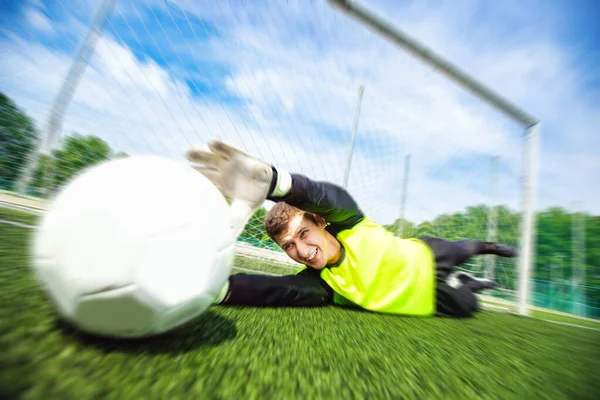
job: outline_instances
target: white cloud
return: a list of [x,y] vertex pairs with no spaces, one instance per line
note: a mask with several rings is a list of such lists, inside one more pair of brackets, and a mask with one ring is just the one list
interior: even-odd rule
[[33,8],[28,8],[25,12],[25,16],[27,23],[35,29],[46,33],[50,33],[53,29],[52,24],[48,18],[44,14],[37,10]]
[[109,39],[103,39],[98,42],[96,49],[96,56],[100,62],[102,71],[109,75],[107,79],[116,81],[120,84],[130,88],[137,87],[144,91],[150,92],[148,95],[165,96],[170,88],[170,78],[168,73],[154,62],[150,60],[141,64],[129,50]]

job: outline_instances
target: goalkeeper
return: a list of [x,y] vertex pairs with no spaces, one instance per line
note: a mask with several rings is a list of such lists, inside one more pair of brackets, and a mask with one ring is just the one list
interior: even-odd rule
[[419,316],[469,317],[480,308],[475,293],[496,286],[493,281],[475,278],[463,272],[455,272],[455,268],[475,255],[490,254],[503,257],[515,257],[515,252],[510,246],[474,240],[448,241],[436,238],[400,239],[365,216],[347,191],[332,183],[314,181],[300,174],[291,174],[246,154],[218,140],[209,141],[210,152],[193,148],[187,152],[187,159],[194,164],[194,168],[210,179],[232,203],[232,219],[238,235],[250,217],[267,199],[277,203],[266,216],[265,227],[268,235],[295,261],[304,265],[296,274],[284,276],[239,273],[231,275],[216,303],[228,305],[263,306],[321,306],[331,304],[361,308],[375,312]]

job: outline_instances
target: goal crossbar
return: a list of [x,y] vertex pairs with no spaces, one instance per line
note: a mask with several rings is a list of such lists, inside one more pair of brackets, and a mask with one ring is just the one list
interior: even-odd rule
[[357,2],[350,0],[327,0],[331,4],[336,6],[347,14],[357,19],[392,41],[410,53],[443,73],[451,79],[459,83],[484,100],[488,102],[528,128],[539,123],[539,120],[487,87],[465,72],[430,49]]

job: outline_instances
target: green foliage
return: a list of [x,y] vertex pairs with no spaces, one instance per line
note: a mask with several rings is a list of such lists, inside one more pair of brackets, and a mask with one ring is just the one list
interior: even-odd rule
[[34,171],[30,185],[30,191],[31,193],[40,197],[45,197],[45,192],[43,189],[49,187],[48,180],[50,179],[51,167],[53,167],[52,163],[54,162],[52,157],[45,154],[41,154],[38,156],[36,168]]
[[[51,156],[40,154],[37,160],[37,165],[33,175],[30,190],[31,194],[45,197],[53,190],[65,184],[83,170],[105,160],[128,157],[127,153],[121,152],[114,153],[109,144],[97,136],[92,135],[84,136],[75,134],[64,138],[60,148],[53,151]],[[26,114],[19,110],[11,99],[0,92],[0,189],[12,189],[18,178],[27,156],[34,150],[34,146],[40,137],[32,121]]]
[[267,215],[267,210],[263,208],[260,208],[253,214],[243,231],[238,240],[258,247],[267,248],[275,250],[279,250],[279,248],[275,242],[270,239],[265,230],[264,225],[264,221]]
[[55,166],[54,186],[59,186],[70,180],[81,171],[100,162],[110,159],[111,155],[111,148],[105,141],[95,136],[86,136],[74,135],[66,138],[61,149],[54,152]]
[[535,276],[541,279],[547,279],[558,278],[565,279],[570,275],[572,254],[572,216],[564,210],[557,208],[552,208],[537,215],[537,228],[536,253]]
[[405,219],[397,218],[393,224],[387,225],[383,225],[386,229],[394,234],[403,238],[408,238],[417,236],[417,229],[414,223]]
[[28,156],[33,150],[39,139],[39,135],[30,118],[22,111],[18,108],[12,100],[2,93],[0,93],[0,189],[11,189],[17,181],[23,165],[24,165]]
[[570,283],[573,279],[574,268],[582,268],[584,272],[584,286],[585,301],[593,311],[592,317],[600,318],[600,217],[585,215],[579,217],[584,219],[584,236],[583,251],[585,252],[584,265],[575,265],[578,255],[573,253],[577,249],[572,241],[577,237],[573,231],[574,227],[573,220],[576,214],[570,213],[563,209],[555,207],[537,214],[536,260],[534,274],[534,279],[540,280],[539,287],[545,287],[552,291],[551,295],[568,304],[575,299]]
[[127,153],[123,152],[118,152],[114,154],[113,154],[111,158],[112,159],[120,159],[129,157],[129,155]]
[[[59,149],[53,151],[52,156],[42,155],[39,156],[37,166],[33,176],[32,185],[35,193],[41,196],[47,196],[51,191],[61,187],[86,169],[101,162],[114,158],[112,151],[108,143],[96,136],[91,135],[85,136],[75,134],[64,138],[62,145]],[[120,153],[115,157],[126,157],[126,153]]]

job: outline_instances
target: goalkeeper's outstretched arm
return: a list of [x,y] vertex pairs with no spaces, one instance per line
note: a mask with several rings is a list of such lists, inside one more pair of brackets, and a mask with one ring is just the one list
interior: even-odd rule
[[293,174],[249,155],[219,140],[212,140],[208,143],[209,151],[193,147],[186,153],[188,160],[194,164],[194,168],[210,179],[225,197],[232,200],[232,219],[236,234],[240,233],[250,217],[262,204],[267,199],[277,202],[283,201],[300,209],[319,215],[330,223],[335,224],[342,229],[353,226],[363,219],[363,215],[354,199],[345,189],[333,183],[313,181],[301,174]]
[[254,274],[239,273],[230,276],[227,288],[227,293],[219,304],[237,306],[272,307],[313,307],[326,306],[332,302],[333,290],[312,271],[308,270],[297,275],[273,276]]
[[[314,181],[303,175],[299,174],[291,174],[291,187],[285,195],[279,196],[270,195],[268,199],[275,202],[283,201],[302,210],[316,214],[322,217],[327,221],[341,228],[348,228],[354,226],[364,218],[364,216],[357,203],[347,190],[331,182],[319,181]],[[278,181],[277,175],[273,177],[273,183]],[[280,173],[274,167],[274,175]]]

